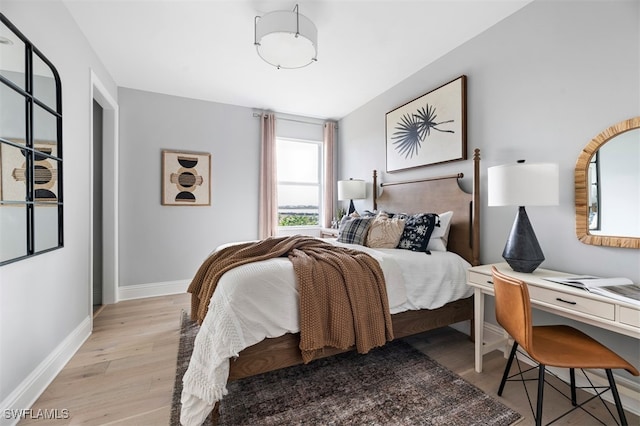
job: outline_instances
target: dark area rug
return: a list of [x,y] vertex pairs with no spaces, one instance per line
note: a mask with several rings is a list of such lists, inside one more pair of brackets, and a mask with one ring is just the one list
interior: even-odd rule
[[[327,425],[512,425],[523,417],[403,341],[394,341],[363,356],[353,352],[314,361],[310,364],[292,367],[228,383],[229,394],[221,402],[219,424],[226,425],[283,425],[296,424]],[[183,313],[181,334],[171,415],[171,425],[179,425],[181,381],[188,364],[198,326],[191,322],[187,314]]]
[[182,311],[181,316],[181,325],[177,361],[176,373],[173,391],[170,421],[170,426],[176,426],[180,425],[180,416],[181,402],[180,402],[183,386],[182,379],[187,369],[192,354],[195,337],[199,329],[199,325],[195,321],[191,321],[190,316],[187,312]]

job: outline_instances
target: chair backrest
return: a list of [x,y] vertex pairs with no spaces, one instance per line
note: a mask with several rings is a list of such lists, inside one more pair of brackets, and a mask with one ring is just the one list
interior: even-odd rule
[[492,267],[492,272],[495,297],[495,306],[496,320],[519,345],[529,353],[532,346],[532,318],[530,300],[528,289],[526,283],[522,281],[506,275],[500,272],[494,267]]

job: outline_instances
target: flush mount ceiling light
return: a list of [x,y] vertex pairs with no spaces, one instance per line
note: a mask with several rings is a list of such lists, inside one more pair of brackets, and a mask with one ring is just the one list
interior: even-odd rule
[[263,60],[277,68],[292,69],[301,68],[317,61],[317,28],[310,19],[299,13],[297,4],[292,11],[274,11],[261,16],[256,16],[254,23],[254,43],[258,54]]

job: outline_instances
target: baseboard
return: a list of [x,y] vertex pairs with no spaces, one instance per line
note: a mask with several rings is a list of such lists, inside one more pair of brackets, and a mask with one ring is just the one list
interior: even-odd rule
[[[627,411],[640,416],[640,384],[619,375],[614,372],[614,376],[616,384],[623,406]],[[608,386],[608,381],[603,370],[586,370],[587,375],[595,386]],[[548,367],[546,369],[567,383],[570,381],[569,375],[569,370],[564,368]],[[499,336],[503,336],[503,329],[491,323],[485,323],[484,331],[485,335]],[[576,371],[576,386],[590,386],[584,376]],[[532,361],[524,355],[518,352],[518,360],[532,366]],[[610,403],[614,404],[613,398],[611,392],[607,392],[601,397]],[[509,354],[511,343],[508,347],[501,350],[505,357],[505,362]],[[584,391],[590,392],[589,388]]]
[[0,417],[0,425],[4,426],[15,425],[22,418],[41,414],[45,416],[57,416],[48,418],[64,418],[64,410],[52,411],[41,413],[30,412],[30,408],[60,372],[91,334],[91,319],[89,316],[56,347],[11,394],[0,403],[3,411]]
[[179,280],[177,281],[172,281],[156,283],[141,284],[128,286],[120,286],[118,289],[118,299],[119,301],[161,296],[185,293],[189,284],[189,280]]
[[[491,342],[504,339],[504,333],[502,328],[487,322],[485,322],[484,327],[484,341],[487,342],[487,341]],[[460,332],[469,336],[473,336],[470,329],[470,322],[469,320],[448,325],[452,328]]]

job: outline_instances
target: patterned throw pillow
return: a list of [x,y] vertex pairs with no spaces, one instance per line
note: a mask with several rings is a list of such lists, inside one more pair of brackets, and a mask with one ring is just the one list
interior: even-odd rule
[[368,229],[373,218],[354,218],[341,224],[337,241],[343,243],[364,245],[366,238]]
[[361,216],[356,212],[354,212],[348,215],[346,213],[341,219],[339,223],[339,229],[342,229],[346,223],[347,222],[355,218],[359,218]]
[[403,233],[397,248],[404,249],[421,252],[427,252],[427,246],[431,235],[438,221],[438,215],[434,213],[422,213],[411,215],[403,214],[399,214],[394,217],[405,219],[405,224]]

